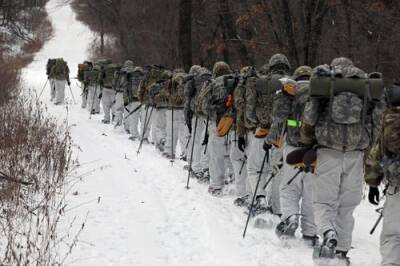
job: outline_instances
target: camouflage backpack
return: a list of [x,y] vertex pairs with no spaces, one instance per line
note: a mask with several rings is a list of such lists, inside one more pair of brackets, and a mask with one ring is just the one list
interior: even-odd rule
[[238,77],[234,75],[228,74],[216,78],[204,88],[199,95],[198,100],[198,106],[201,107],[202,112],[205,116],[217,121],[229,110],[233,107],[233,94],[238,82]]
[[78,81],[83,82],[85,81],[84,75],[85,71],[87,71],[91,69],[89,62],[83,62],[85,63],[78,64],[78,70],[77,77]]
[[180,73],[175,73],[172,78],[172,81],[171,90],[169,102],[171,107],[178,108],[182,108],[184,104],[185,100],[184,97],[184,93],[185,83],[187,75],[186,73],[178,72]]
[[84,80],[85,84],[89,85],[90,86],[95,86],[97,82],[99,74],[99,71],[94,69],[93,70],[89,70],[84,72]]
[[56,63],[56,59],[48,59],[48,61],[46,67],[46,74],[48,77],[51,73],[52,68],[55,64]]
[[58,80],[63,80],[67,78],[69,74],[69,69],[67,63],[61,58],[57,59],[56,60],[55,65],[52,67],[51,74],[52,77]]
[[131,74],[131,86],[129,91],[130,95],[131,101],[137,101],[139,96],[138,97],[139,91],[138,92],[140,84],[143,81],[145,74],[142,68],[140,67],[136,67]]
[[117,64],[109,64],[104,66],[102,76],[102,86],[109,89],[112,89],[114,84],[114,76],[116,72],[120,70],[120,66]]

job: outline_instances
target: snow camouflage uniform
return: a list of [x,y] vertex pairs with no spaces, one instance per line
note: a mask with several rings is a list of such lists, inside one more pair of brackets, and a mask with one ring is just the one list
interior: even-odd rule
[[[276,232],[278,236],[294,236],[294,234],[299,222],[299,214],[301,214],[301,225],[303,237],[307,240],[316,240],[316,227],[312,207],[312,182],[315,177],[312,173],[301,172],[291,184],[287,183],[297,174],[298,170],[287,164],[286,159],[288,154],[304,147],[300,140],[300,130],[302,117],[305,105],[309,97],[309,80],[312,69],[307,66],[301,66],[295,70],[292,80],[286,80],[286,86],[289,86],[289,90],[284,90],[283,93],[278,94],[274,102],[274,108],[273,115],[276,123],[286,124],[287,129],[286,144],[283,150],[283,166],[281,170],[281,174],[282,178],[280,186],[280,203],[282,215],[282,221],[278,226]],[[291,86],[295,86],[294,91],[289,91]],[[280,133],[272,133],[271,136],[275,136]],[[271,139],[271,143],[279,141]]]
[[115,64],[107,62],[107,64],[103,64],[102,71],[100,75],[100,83],[102,98],[102,103],[104,115],[102,122],[106,124],[110,123],[111,119],[111,114],[113,118],[114,116],[113,108],[115,101],[115,97],[116,93],[113,87],[114,74],[118,69],[119,68],[117,64]]
[[66,82],[69,86],[70,84],[69,73],[69,69],[67,63],[61,58],[57,58],[55,64],[51,69],[50,76],[54,79],[55,93],[55,98],[54,102],[56,105],[61,104],[64,102],[65,98],[65,90]]
[[[314,258],[323,257],[331,258],[336,255],[339,259],[347,260],[346,255],[351,246],[354,223],[353,213],[356,207],[360,203],[362,195],[364,168],[364,151],[369,147],[371,131],[372,105],[369,101],[367,106],[363,107],[363,102],[355,93],[343,92],[330,98],[317,98],[313,97],[307,102],[303,116],[303,125],[301,129],[301,142],[307,145],[313,145],[314,137],[318,146],[317,155],[317,166],[315,170],[316,177],[313,183],[313,206],[315,218],[319,233],[324,239],[321,249],[315,249]],[[312,77],[324,75],[337,78],[343,77],[365,79],[367,74],[353,66],[351,60],[344,58],[337,58],[332,61],[331,69],[326,65],[317,67],[313,71]]]
[[[365,179],[368,185],[375,187],[379,186],[385,177],[387,183],[386,196],[386,200],[383,212],[383,226],[381,234],[380,245],[382,260],[381,266],[400,265],[400,229],[399,225],[400,205],[400,114],[400,96],[397,96],[397,102],[390,103],[390,100],[394,101],[394,97],[390,97],[388,107],[381,117],[379,128],[380,133],[376,143],[371,150],[368,157],[366,165],[366,172]],[[400,84],[387,89],[400,95]]]
[[50,97],[51,101],[53,101],[55,97],[55,81],[53,76],[52,78],[51,72],[52,68],[55,64],[57,59],[48,59],[46,67],[46,74],[48,77],[49,82],[50,86]]
[[227,168],[225,166],[225,138],[217,135],[217,126],[223,115],[224,104],[225,100],[224,98],[222,104],[215,101],[218,99],[223,98],[226,94],[226,79],[231,77],[230,73],[232,72],[228,64],[224,62],[218,62],[214,65],[213,72],[213,80],[203,88],[198,100],[199,104],[201,104],[201,110],[204,116],[207,117],[209,126],[209,138],[208,143],[209,157],[209,163],[210,181],[209,192],[213,195],[221,195],[225,180],[225,172]]
[[150,87],[149,92],[151,100],[155,108],[153,112],[152,123],[151,122],[152,128],[152,141],[156,146],[156,148],[162,152],[164,152],[167,133],[166,128],[167,126],[166,113],[169,102],[168,96],[171,84],[172,73],[168,70],[163,70],[160,76],[154,84]]
[[124,92],[132,85],[131,74],[133,72],[134,66],[133,62],[129,60],[126,60],[122,68],[114,73],[113,83],[113,87],[116,93],[115,95],[114,110],[115,119],[114,120],[116,126],[122,126],[123,121],[124,107]]
[[181,153],[181,158],[186,157],[186,152],[188,140],[189,136],[184,122],[184,114],[183,110],[185,101],[184,94],[184,88],[186,80],[187,74],[185,74],[183,70],[179,69],[175,70],[171,80],[171,84],[168,88],[167,94],[168,102],[168,109],[166,112],[166,134],[167,132],[166,138],[165,149],[164,156],[165,156],[171,159],[174,159],[176,155],[176,150],[179,140],[179,145]]
[[142,114],[144,109],[142,105],[139,101],[138,91],[140,84],[143,80],[145,75],[144,70],[140,67],[135,67],[131,74],[131,81],[129,85],[125,87],[124,94],[125,116],[125,121],[124,125],[126,130],[131,134],[130,140],[135,140],[139,138],[139,131],[138,129],[139,125],[139,120],[141,125],[145,124],[144,123]]
[[81,94],[82,101],[81,106],[83,109],[87,107],[88,95],[88,83],[85,79],[85,72],[88,71],[92,70],[93,66],[94,65],[90,62],[86,61],[84,63],[80,64],[78,64],[78,69],[77,78],[78,80],[81,84],[82,93]]
[[[184,112],[185,120],[188,130],[191,135],[191,139],[189,145],[189,149],[187,154],[191,154],[191,150],[193,145],[192,171],[192,175],[202,181],[208,180],[207,172],[209,167],[208,163],[209,159],[208,152],[204,153],[205,145],[203,145],[206,134],[206,121],[200,112],[196,112],[195,103],[197,102],[199,94],[204,85],[210,81],[212,75],[210,71],[206,68],[195,65],[190,69],[185,86],[185,99]],[[197,125],[195,124],[197,119]]]
[[[272,116],[274,99],[276,92],[281,90],[282,85],[279,79],[285,76],[291,67],[285,55],[277,54],[271,57],[268,64],[268,73],[264,76],[256,76],[248,78],[246,84],[246,94],[245,124],[248,131],[247,137],[248,143],[248,154],[247,167],[248,181],[254,194],[265,152],[263,149],[265,139],[269,133],[273,121]],[[261,181],[258,190],[256,191],[257,199],[255,208],[257,212],[271,211],[276,214],[280,214],[279,199],[279,189],[280,179],[278,173],[277,166],[282,156],[281,151],[273,146],[268,152],[269,154],[261,177]],[[263,189],[266,183],[273,176],[274,176],[266,190]],[[265,198],[268,194],[268,200]]]
[[99,78],[101,71],[101,66],[97,64],[95,64],[92,69],[84,72],[84,78],[85,82],[87,85],[87,108],[91,114],[99,114],[100,112],[100,100],[101,90],[99,82]]

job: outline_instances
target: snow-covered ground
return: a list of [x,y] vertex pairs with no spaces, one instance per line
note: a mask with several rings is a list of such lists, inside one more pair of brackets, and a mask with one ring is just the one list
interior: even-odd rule
[[[75,149],[75,154],[82,165],[78,172],[84,176],[67,198],[69,202],[64,225],[78,215],[78,222],[82,222],[88,212],[88,220],[79,242],[67,264],[74,265],[123,265],[146,266],[242,266],[292,265],[300,266],[313,265],[311,258],[311,251],[298,242],[287,248],[275,237],[274,230],[260,230],[250,226],[246,239],[241,239],[245,218],[243,210],[233,206],[233,195],[220,199],[208,195],[206,186],[193,182],[190,190],[185,189],[186,175],[182,162],[177,162],[173,165],[156,153],[152,146],[145,146],[139,156],[135,155],[138,143],[129,141],[128,136],[108,125],[100,124],[101,116],[93,116],[91,120],[87,111],[81,109],[79,103],[62,106],[54,106],[50,101],[48,86],[41,99],[48,105],[48,112],[60,121],[67,119],[72,128],[73,142],[80,147]],[[27,86],[40,91],[46,79],[45,66],[48,58],[63,57],[68,61],[73,77],[76,72],[78,63],[86,59],[88,46],[93,36],[89,29],[76,20],[73,12],[68,5],[58,6],[64,0],[51,0],[47,6],[55,32],[53,39],[47,43],[37,55],[34,62],[25,69],[23,75]],[[368,234],[378,214],[364,201],[356,212],[356,226],[353,243],[354,247],[350,254],[353,264],[357,266],[374,266],[379,264],[380,259],[378,245],[379,228],[373,237]],[[71,81],[75,99],[79,102],[80,89],[75,81]],[[70,104],[72,97],[67,93]]]

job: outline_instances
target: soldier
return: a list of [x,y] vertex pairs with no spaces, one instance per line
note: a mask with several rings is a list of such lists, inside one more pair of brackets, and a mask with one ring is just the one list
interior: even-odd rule
[[399,265],[400,259],[400,229],[399,225],[400,203],[400,131],[400,83],[395,84],[387,89],[386,96],[388,106],[387,110],[383,112],[379,125],[379,137],[369,154],[366,165],[366,173],[365,177],[366,183],[370,186],[369,199],[372,204],[378,204],[380,196],[379,188],[378,187],[385,178],[387,183],[386,188],[386,200],[383,212],[383,226],[380,239],[380,248],[382,259],[381,266]]
[[70,87],[69,70],[67,63],[61,58],[57,58],[55,63],[56,64],[52,67],[50,76],[54,79],[55,95],[54,105],[58,105],[63,103],[65,99],[65,90],[66,82]]
[[124,110],[124,92],[132,85],[131,74],[133,72],[134,66],[133,62],[129,60],[126,60],[123,66],[120,70],[115,71],[114,76],[113,83],[113,87],[115,91],[114,113],[115,117],[115,127],[122,126]]
[[100,83],[102,98],[102,102],[104,117],[101,123],[108,124],[111,122],[111,118],[114,118],[113,108],[115,101],[116,92],[113,87],[114,73],[119,69],[119,65],[111,63],[111,61],[106,61],[101,63],[103,66],[102,71],[100,75]]
[[99,64],[95,63],[93,67],[90,71],[85,71],[84,73],[84,77],[85,81],[87,84],[87,110],[88,108],[90,114],[99,114],[100,112],[100,102],[101,90],[100,86],[99,79],[101,72],[101,67]]
[[165,149],[163,155],[167,158],[172,160],[175,159],[176,151],[178,144],[178,139],[181,152],[181,158],[186,157],[186,152],[188,140],[188,136],[185,125],[184,120],[184,115],[183,111],[184,103],[184,88],[187,75],[184,71],[180,69],[176,69],[173,74],[170,85],[168,88],[168,109],[166,112],[166,120],[167,124],[166,129],[166,138]]
[[192,148],[193,150],[193,158],[188,158],[192,160],[191,164],[190,175],[196,178],[201,183],[208,182],[209,178],[208,170],[209,168],[209,157],[207,152],[205,152],[205,144],[204,140],[206,135],[206,121],[202,114],[202,112],[196,111],[195,105],[198,99],[199,94],[204,85],[208,83],[211,78],[211,73],[207,68],[193,65],[190,70],[185,85],[185,96],[184,115],[186,124],[191,135],[191,138],[189,146],[188,154],[192,155]]
[[131,85],[126,87],[124,91],[124,103],[126,112],[125,113],[125,128],[131,136],[128,138],[131,140],[135,140],[139,139],[139,129],[138,131],[139,123],[144,124],[142,113],[144,109],[141,107],[143,107],[139,100],[138,92],[140,84],[143,80],[145,75],[144,70],[140,67],[136,67],[131,74]]
[[54,66],[57,60],[55,59],[48,59],[46,67],[46,74],[48,77],[49,82],[50,86],[50,100],[53,101],[55,97],[55,85],[54,78],[51,74],[52,67]]
[[[360,203],[362,195],[364,168],[364,152],[370,145],[371,112],[370,103],[367,96],[348,91],[334,92],[337,88],[337,79],[344,78],[366,84],[366,74],[361,70],[355,67],[350,59],[344,58],[337,58],[332,61],[331,66],[319,66],[313,70],[312,79],[329,77],[328,88],[322,88],[322,83],[310,86],[311,96],[305,107],[303,124],[301,130],[301,143],[311,146],[314,144],[318,144],[317,157],[318,162],[315,172],[317,176],[313,183],[313,208],[319,235],[323,237],[322,245],[314,250],[314,259],[338,259],[349,265],[347,254],[351,247],[354,220],[353,213],[356,207]],[[327,94],[327,97],[313,97],[314,88],[320,89]],[[358,93],[363,93],[367,90],[363,90]]]
[[94,65],[90,62],[86,61],[84,63],[80,64],[78,64],[78,69],[77,78],[79,82],[81,82],[82,93],[81,95],[82,99],[81,108],[85,109],[87,107],[88,95],[88,84],[86,80],[85,79],[85,71],[89,71],[92,70],[93,66]]
[[[316,235],[316,227],[312,207],[312,180],[316,177],[307,169],[303,169],[297,170],[287,163],[287,156],[294,151],[299,151],[305,148],[304,144],[300,142],[300,133],[301,121],[305,105],[308,100],[309,90],[309,81],[312,69],[307,66],[301,66],[295,70],[291,80],[286,79],[283,91],[279,94],[279,98],[274,101],[275,106],[273,111],[274,121],[281,124],[286,123],[287,131],[286,144],[283,150],[283,167],[281,171],[282,180],[280,186],[280,203],[282,215],[281,222],[276,229],[277,237],[294,237],[297,228],[299,223],[299,215],[301,212],[301,223],[303,239],[311,246],[315,245],[318,238]],[[276,143],[279,141],[271,139],[271,143]],[[280,133],[272,133],[271,136],[276,136]]]
[[[246,86],[246,109],[245,113],[249,131],[247,136],[248,142],[248,150],[247,171],[249,183],[253,194],[256,193],[256,202],[254,208],[256,214],[263,213],[269,211],[276,214],[280,214],[279,201],[279,181],[276,167],[281,158],[281,152],[275,147],[264,145],[266,137],[269,136],[271,127],[273,120],[272,115],[274,98],[277,91],[281,90],[282,85],[280,81],[281,78],[287,76],[290,69],[290,65],[286,56],[280,54],[276,54],[271,57],[267,66],[263,67],[267,72],[259,77],[255,76],[247,79]],[[256,185],[260,174],[262,163],[265,154],[267,162],[261,174],[261,182],[256,192]],[[271,199],[266,199],[267,193],[263,188],[272,177],[272,184],[266,188],[271,192],[267,194]],[[275,143],[276,147],[281,144]],[[282,133],[278,133],[280,138]],[[267,175],[271,176],[267,180]]]

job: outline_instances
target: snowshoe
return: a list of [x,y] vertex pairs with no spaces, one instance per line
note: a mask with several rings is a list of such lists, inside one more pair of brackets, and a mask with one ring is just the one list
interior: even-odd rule
[[132,136],[130,136],[128,139],[132,141],[135,141],[139,138]]
[[[165,148],[163,144],[159,143],[157,144],[156,145],[156,150],[157,148],[160,152],[164,152]],[[161,154],[164,156],[164,153]]]
[[97,114],[96,113],[95,110],[91,110],[90,114],[93,115]]
[[249,195],[245,195],[245,196],[237,198],[234,201],[234,205],[240,207],[248,206],[249,204]]
[[296,230],[297,230],[298,226],[298,220],[296,216],[297,215],[293,215],[289,217],[284,221],[281,221],[277,226],[275,230],[275,232],[279,239],[280,238],[294,238]]
[[230,174],[225,178],[224,183],[225,181],[225,185],[230,185],[228,184],[234,183],[235,180],[233,174]]
[[208,190],[208,194],[209,192],[212,196],[217,197],[221,197],[223,196],[223,192],[222,188],[217,188],[209,187]]
[[338,263],[336,264],[339,266],[350,266],[350,259],[347,255],[348,252],[342,251],[336,251],[336,255],[335,257]]
[[209,169],[205,169],[200,173],[202,174],[198,174],[197,180],[198,178],[198,183],[203,184],[208,184],[210,181],[210,176],[208,170]]
[[142,144],[149,144],[150,143],[148,139],[149,138],[144,138],[142,142],[144,143]]
[[[272,213],[272,206],[268,205],[265,196],[258,196],[255,201],[255,203],[252,210],[252,214],[251,214],[253,217],[261,214],[268,213]],[[249,212],[251,206],[248,206]]]
[[322,245],[318,246],[317,245],[314,249],[313,255],[313,259],[318,261],[319,260],[323,261],[325,263],[329,263],[329,260],[331,260],[335,259],[336,255],[337,237],[336,233],[332,230],[328,230],[324,235],[324,239]]
[[187,158],[186,154],[181,154],[180,156],[180,160],[187,162]]
[[104,119],[100,121],[104,124],[110,124],[110,121],[106,120],[105,121]]

